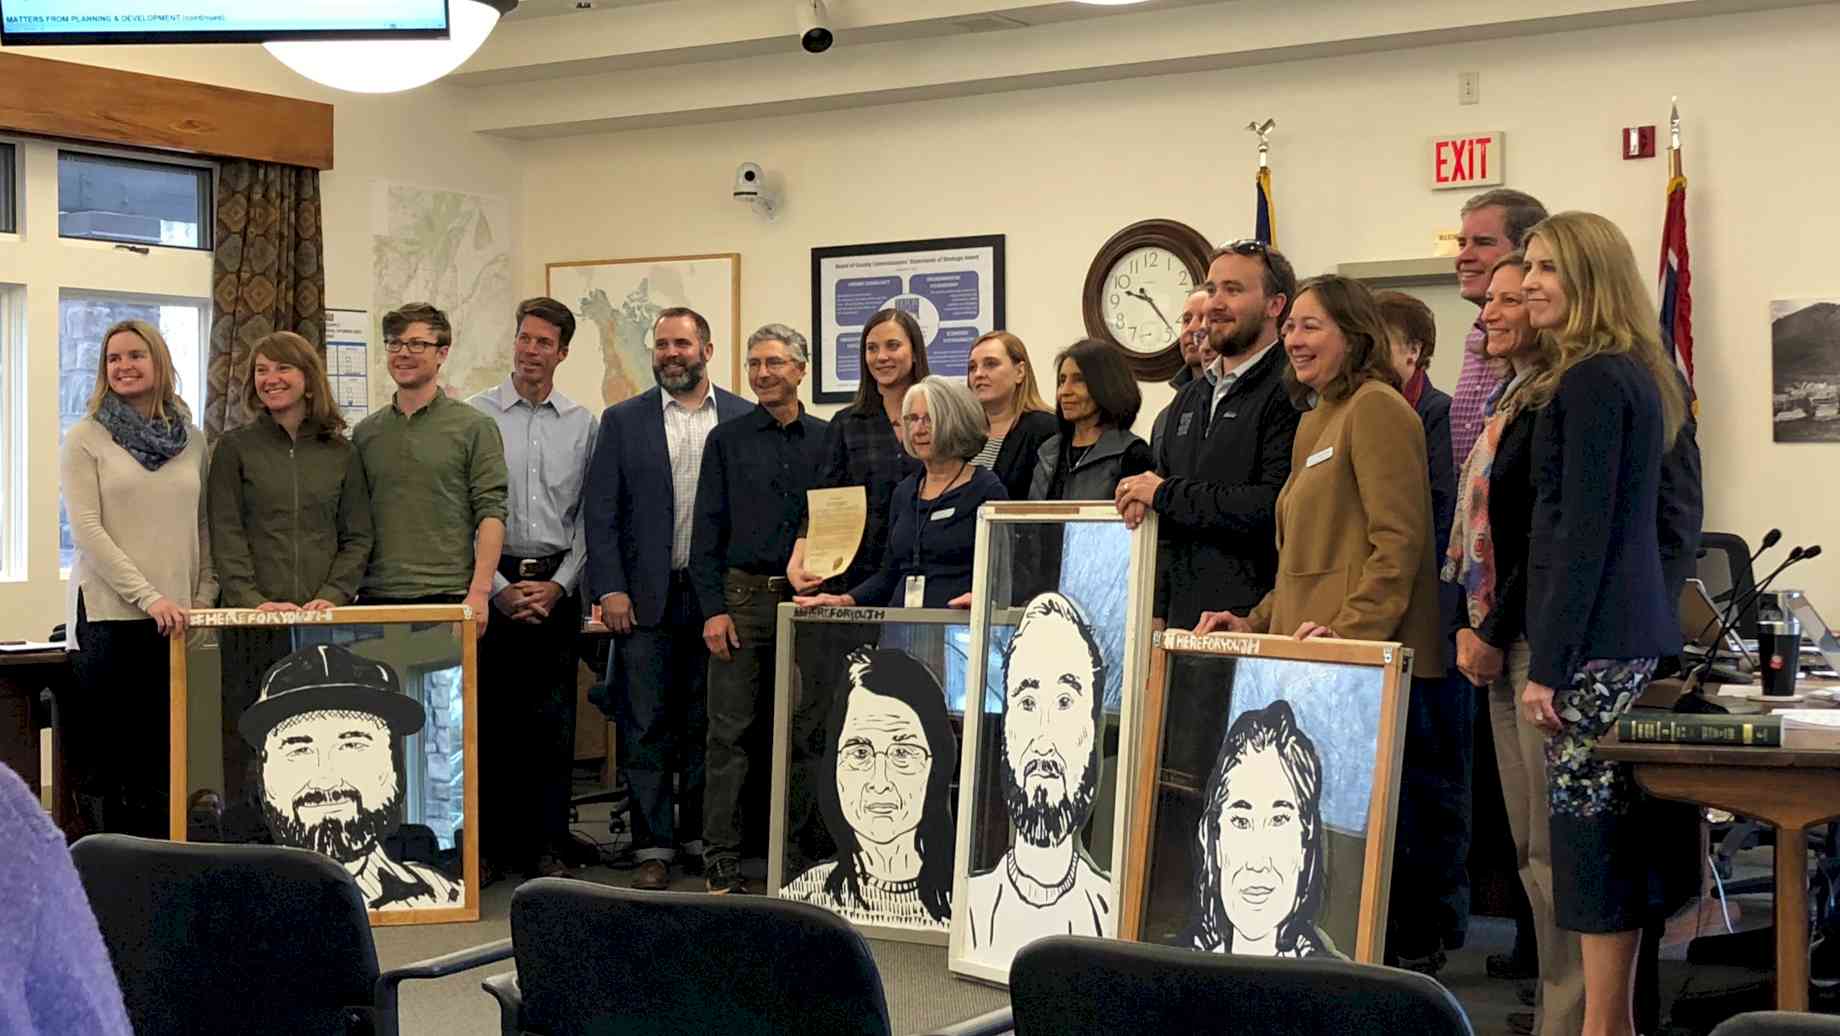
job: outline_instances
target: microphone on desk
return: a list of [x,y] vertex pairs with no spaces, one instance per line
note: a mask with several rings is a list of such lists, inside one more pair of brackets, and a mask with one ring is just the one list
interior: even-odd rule
[[1758,548],[1750,557],[1749,562],[1754,564],[1761,554],[1773,547],[1780,541],[1782,534],[1780,528],[1772,528],[1764,536]]
[[[1702,676],[1712,665],[1724,637],[1750,603],[1760,596],[1779,575],[1794,564],[1821,555],[1822,547],[1817,544],[1806,547],[1800,546],[1792,547],[1788,557],[1770,573],[1749,590],[1732,601],[1720,619],[1718,631],[1712,640],[1712,648],[1708,650],[1707,656],[1686,675],[1689,685],[1695,676]],[[1710,628],[1714,623],[1709,621],[1706,628]],[[1701,636],[1706,631],[1702,627]]]

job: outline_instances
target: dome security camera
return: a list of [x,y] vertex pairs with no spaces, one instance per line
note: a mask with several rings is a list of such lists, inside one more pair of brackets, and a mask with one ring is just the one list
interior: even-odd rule
[[752,201],[762,196],[765,177],[761,166],[753,162],[744,162],[736,170],[733,195],[737,200]]
[[820,54],[829,50],[834,42],[834,33],[831,27],[825,0],[798,0],[798,9],[801,47],[808,53]]

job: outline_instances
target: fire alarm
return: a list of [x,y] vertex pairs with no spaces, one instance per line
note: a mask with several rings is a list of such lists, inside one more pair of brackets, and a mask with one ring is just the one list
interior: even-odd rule
[[1656,127],[1652,125],[1637,127],[1630,127],[1622,130],[1621,156],[1626,160],[1656,157],[1655,138]]

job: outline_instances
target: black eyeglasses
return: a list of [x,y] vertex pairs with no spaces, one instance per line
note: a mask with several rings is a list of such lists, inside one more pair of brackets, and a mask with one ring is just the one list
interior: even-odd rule
[[1236,255],[1248,257],[1257,256],[1260,260],[1268,274],[1267,282],[1268,286],[1281,280],[1271,260],[1273,250],[1268,243],[1255,239],[1242,238],[1222,244],[1221,249]]

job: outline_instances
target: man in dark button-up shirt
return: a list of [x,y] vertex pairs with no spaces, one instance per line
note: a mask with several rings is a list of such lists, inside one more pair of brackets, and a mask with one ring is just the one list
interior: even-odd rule
[[712,656],[708,674],[708,725],[703,829],[707,888],[714,893],[746,891],[738,867],[745,826],[741,811],[750,772],[759,775],[748,755],[758,721],[770,713],[777,605],[791,594],[784,574],[799,530],[806,490],[811,487],[823,459],[826,422],[804,413],[797,394],[807,368],[808,344],[800,333],[782,324],[768,324],[749,337],[747,353],[748,382],[761,405],[750,415],[719,426],[710,435],[702,458],[688,572],[705,620],[703,638]]

